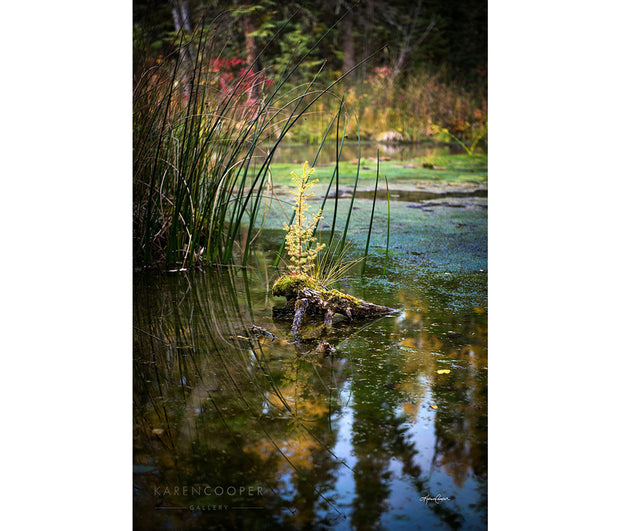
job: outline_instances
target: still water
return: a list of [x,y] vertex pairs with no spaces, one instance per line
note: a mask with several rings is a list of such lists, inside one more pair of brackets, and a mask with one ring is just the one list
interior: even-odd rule
[[[344,161],[354,161],[358,159],[376,159],[378,151],[380,157],[398,161],[410,161],[416,157],[441,156],[465,152],[459,145],[455,144],[450,145],[431,142],[419,143],[391,144],[364,141],[359,143],[355,142],[346,142],[341,146],[339,155],[336,157],[339,146],[332,142],[325,145],[319,154],[318,165],[335,162],[337,158]],[[306,161],[312,161],[316,155],[319,146],[315,144],[283,144],[278,147],[273,158],[273,162],[302,163]]]
[[[257,254],[252,268],[221,268],[182,273],[136,273],[134,280],[134,515],[135,529],[486,529],[487,508],[487,339],[486,272],[476,268],[453,273],[424,269],[414,263],[394,262],[383,276],[380,264],[367,270],[367,279],[351,279],[343,289],[369,301],[397,308],[395,314],[362,323],[335,322],[331,331],[309,321],[302,331],[303,341],[295,343],[289,334],[290,322],[273,317],[272,310],[285,302],[271,296],[269,288],[278,275],[263,254]],[[333,355],[317,352],[318,340],[327,340],[337,349]],[[274,337],[250,332],[254,325],[270,332]]]

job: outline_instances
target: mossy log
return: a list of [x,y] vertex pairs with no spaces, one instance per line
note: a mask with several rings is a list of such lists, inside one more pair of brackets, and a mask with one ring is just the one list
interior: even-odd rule
[[341,292],[337,290],[326,290],[318,285],[315,279],[304,275],[286,275],[277,279],[272,291],[275,296],[284,296],[287,300],[287,304],[284,308],[277,311],[280,315],[293,315],[292,333],[297,334],[304,316],[307,314],[323,318],[325,326],[331,325],[334,314],[341,314],[351,320],[360,320],[379,317],[397,311],[393,308],[374,304]]

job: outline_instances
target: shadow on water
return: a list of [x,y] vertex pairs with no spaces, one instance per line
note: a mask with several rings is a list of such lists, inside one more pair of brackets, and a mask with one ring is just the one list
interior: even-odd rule
[[[169,274],[137,273],[134,280],[134,517],[136,529],[461,529],[483,529],[486,525],[486,310],[475,306],[449,310],[433,302],[432,286],[417,278],[416,289],[402,290],[395,284],[352,282],[347,289],[353,294],[380,303],[404,308],[392,316],[352,326],[340,321],[329,332],[310,322],[302,332],[307,341],[295,346],[286,323],[272,319],[273,305],[282,304],[267,293],[276,274],[263,264],[253,270],[221,268],[201,272]],[[337,347],[332,356],[315,351],[320,338]],[[251,332],[254,324],[274,334],[275,338]],[[400,285],[413,285],[412,279],[400,278]]]

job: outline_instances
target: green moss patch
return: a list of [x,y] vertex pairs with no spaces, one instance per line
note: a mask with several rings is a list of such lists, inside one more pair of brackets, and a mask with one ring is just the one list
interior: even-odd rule
[[344,293],[336,289],[328,290],[323,290],[319,289],[323,297],[327,300],[334,298],[347,299],[354,306],[359,306],[361,302],[360,299]]
[[284,296],[288,300],[296,298],[299,291],[304,288],[309,288],[318,292],[325,301],[332,299],[346,299],[353,306],[360,306],[361,300],[335,289],[327,290],[322,287],[316,279],[304,274],[287,274],[278,278],[274,284],[272,290],[273,296]]
[[288,299],[297,297],[297,292],[306,287],[313,289],[318,289],[318,284],[316,280],[304,274],[289,274],[279,277],[273,285],[272,292],[274,296],[284,296]]
[[[407,161],[384,161],[380,163],[380,176],[386,175],[389,181],[391,189],[397,189],[400,185],[406,189],[416,182],[428,181],[438,183],[468,183],[487,184],[488,160],[487,155],[476,154],[474,155],[449,155],[433,157],[420,157]],[[299,164],[277,163],[271,163],[270,168],[275,186],[290,187],[290,171],[299,171]],[[316,166],[312,177],[320,179],[315,192],[318,197],[333,175],[335,163]],[[341,161],[339,168],[340,186],[352,185],[355,180],[358,168],[356,162]],[[373,185],[376,177],[376,161],[368,161],[360,167],[359,176],[359,183],[362,187],[366,185]]]

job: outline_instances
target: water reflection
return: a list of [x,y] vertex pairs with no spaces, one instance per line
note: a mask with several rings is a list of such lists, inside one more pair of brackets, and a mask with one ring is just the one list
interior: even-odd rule
[[[416,294],[403,295],[352,283],[352,293],[381,304],[397,302],[406,309],[395,316],[353,326],[339,322],[329,333],[311,325],[305,329],[306,343],[294,345],[284,323],[272,319],[273,299],[264,297],[270,280],[263,267],[253,271],[223,268],[199,273],[167,275],[138,273],[134,283],[134,516],[136,529],[314,529],[485,528],[486,514],[486,311],[476,308],[450,313],[430,305],[422,287]],[[314,349],[321,338],[336,346],[336,355],[326,355]],[[276,339],[250,333],[253,324],[274,332]],[[419,498],[429,495],[450,498],[440,502],[425,502]]]

